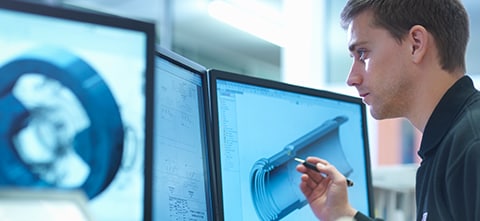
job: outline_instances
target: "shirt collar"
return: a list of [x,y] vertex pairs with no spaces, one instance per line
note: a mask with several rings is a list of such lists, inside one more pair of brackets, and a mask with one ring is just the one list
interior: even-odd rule
[[457,81],[444,95],[434,110],[426,125],[418,154],[422,159],[426,156],[434,151],[445,135],[450,129],[455,119],[464,106],[464,104],[471,95],[477,91],[474,87],[472,79],[468,76],[464,76]]

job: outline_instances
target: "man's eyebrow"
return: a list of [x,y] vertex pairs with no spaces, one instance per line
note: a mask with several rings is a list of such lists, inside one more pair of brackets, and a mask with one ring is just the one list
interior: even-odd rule
[[348,48],[350,52],[353,52],[355,49],[356,45],[354,44],[353,44],[348,47]]
[[356,48],[360,45],[366,44],[367,42],[365,41],[361,41],[363,42],[358,42],[351,44],[348,48],[350,52],[353,52],[355,49]]

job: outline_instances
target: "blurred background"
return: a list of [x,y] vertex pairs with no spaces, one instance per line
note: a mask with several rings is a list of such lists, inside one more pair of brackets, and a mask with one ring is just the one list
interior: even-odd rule
[[[355,89],[346,86],[345,81],[350,68],[351,62],[346,43],[346,33],[339,26],[339,14],[346,0],[111,0],[43,0],[49,3],[77,7],[155,22],[157,26],[157,43],[179,54],[208,68],[214,68],[314,88],[333,91],[358,97]],[[387,220],[411,220],[414,212],[414,203],[413,190],[415,173],[419,160],[416,153],[420,142],[420,133],[405,120],[399,119],[376,121],[369,117],[368,123],[371,160],[377,205],[380,213],[388,211]],[[480,9],[480,0],[462,0],[470,17],[470,40],[467,51],[467,71],[474,79],[477,85],[480,83]]]
[[[158,42],[162,46],[180,54],[208,68],[214,68],[321,89],[357,96],[355,89],[347,87],[345,83],[351,62],[346,43],[346,34],[339,24],[339,14],[346,1],[342,0],[194,0],[46,0],[52,3],[58,3],[140,19],[153,21],[157,24]],[[369,120],[372,166],[398,164],[418,163],[416,152],[419,145],[418,133],[407,121],[399,119],[382,121]],[[462,0],[470,16],[471,35],[467,53],[467,72],[475,78],[480,74],[480,34],[480,1],[472,0]]]

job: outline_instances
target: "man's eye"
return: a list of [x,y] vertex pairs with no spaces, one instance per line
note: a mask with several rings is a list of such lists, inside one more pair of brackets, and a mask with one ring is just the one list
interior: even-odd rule
[[358,58],[360,61],[364,61],[366,58],[366,50],[362,49],[358,50],[357,49]]

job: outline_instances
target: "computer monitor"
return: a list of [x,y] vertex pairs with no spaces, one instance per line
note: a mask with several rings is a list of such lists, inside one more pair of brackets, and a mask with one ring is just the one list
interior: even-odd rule
[[0,1],[0,123],[0,186],[4,188],[25,188],[57,190],[82,190],[88,198],[88,206],[94,220],[111,221],[143,221],[144,203],[144,157],[151,147],[151,110],[153,98],[153,84],[155,41],[155,27],[153,23],[62,7],[58,5],[51,5],[21,1]]
[[157,51],[156,62],[154,117],[154,139],[152,177],[151,186],[151,212],[153,221],[176,220],[184,220],[207,221],[213,220],[211,195],[212,185],[209,168],[210,132],[210,117],[206,69],[200,65],[173,52],[160,47]]
[[304,159],[309,156],[316,156],[327,160],[348,178],[354,182],[354,186],[348,188],[349,199],[352,206],[366,214],[373,215],[373,204],[365,107],[360,99],[336,93],[309,88],[218,70],[209,70],[209,76],[212,110],[213,143],[216,168],[216,179],[219,184],[216,193],[218,213],[220,220],[314,220],[315,217],[299,187],[301,174],[295,170],[299,163],[294,160],[296,157]]

